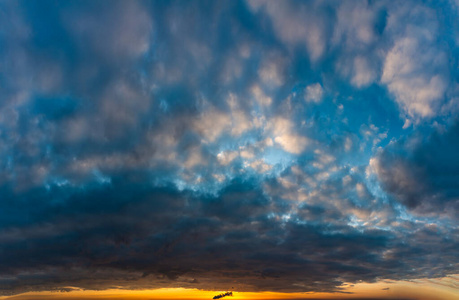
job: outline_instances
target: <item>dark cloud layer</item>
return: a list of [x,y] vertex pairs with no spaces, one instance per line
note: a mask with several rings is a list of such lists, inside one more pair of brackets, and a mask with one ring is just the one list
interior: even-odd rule
[[[269,218],[269,213],[281,211],[250,182],[234,182],[221,192],[222,196],[203,198],[168,187],[152,188],[121,177],[113,180],[111,184],[106,186],[72,190],[53,187],[49,190],[39,190],[21,197],[3,192],[2,212],[7,212],[11,221],[2,229],[1,268],[4,275],[1,281],[2,292],[7,294],[26,290],[59,289],[68,285],[91,289],[102,289],[122,285],[127,288],[154,287],[196,287],[210,289],[225,289],[230,284],[240,291],[261,290],[292,291],[304,290],[331,291],[343,281],[352,282],[361,280],[372,281],[382,278],[400,279],[443,276],[452,271],[458,243],[453,237],[457,232],[449,232],[449,236],[443,235],[434,227],[406,234],[400,239],[399,233],[374,229],[361,231],[346,225],[320,224],[314,225],[299,221],[299,216],[292,217],[295,221]],[[20,202],[30,203],[28,207]]]
[[364,1],[230,1],[178,2],[162,1],[3,1],[0,5],[0,294],[47,290],[182,287],[214,290],[261,291],[342,291],[345,282],[432,278],[458,273],[458,176],[459,126],[456,120],[458,101],[458,7],[454,2]]

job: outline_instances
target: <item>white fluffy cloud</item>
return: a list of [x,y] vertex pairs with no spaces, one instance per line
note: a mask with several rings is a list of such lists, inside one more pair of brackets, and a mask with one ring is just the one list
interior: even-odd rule
[[274,137],[274,141],[282,147],[286,151],[295,154],[300,154],[309,145],[311,141],[307,138],[303,136],[297,134],[293,132],[293,123],[288,119],[278,117],[273,120],[268,126],[272,130]]
[[383,73],[381,78],[381,82],[387,85],[390,92],[394,94],[396,100],[403,110],[411,117],[419,116],[424,117],[430,117],[436,114],[443,99],[448,84],[446,76],[440,71],[436,71],[436,69],[446,65],[446,55],[431,45],[426,45],[417,38],[406,37],[396,41],[394,46],[388,53],[385,59]]
[[372,67],[367,58],[358,56],[354,58],[353,63],[353,74],[351,78],[351,83],[358,88],[366,86],[373,82],[376,78],[376,72],[374,67]]
[[385,55],[381,78],[381,83],[385,84],[404,113],[410,118],[416,120],[423,118],[436,116],[440,111],[449,83],[448,55],[442,44],[438,42],[439,22],[435,12],[421,5],[412,7],[402,6],[396,8],[388,19],[388,32],[394,40],[393,44]]
[[312,84],[306,87],[304,97],[305,101],[309,102],[313,102],[318,103],[322,101],[324,91],[320,83],[314,83],[316,84]]
[[369,7],[368,3],[358,3],[350,1],[342,2],[337,11],[337,21],[334,29],[334,33],[332,39],[332,44],[343,46],[342,44],[344,41],[344,47],[351,48],[356,48],[365,47],[375,41],[376,37],[374,25],[376,11],[375,7]]
[[373,51],[378,43],[381,43],[380,35],[377,30],[377,26],[383,14],[383,2],[369,4],[366,2],[345,1],[347,2],[341,2],[336,11],[337,19],[334,26],[333,35],[331,39],[331,44],[333,48],[339,51],[339,56],[335,68],[343,77],[348,79],[352,85],[358,88],[362,88],[374,83],[378,76],[380,58]]
[[231,127],[231,117],[226,113],[212,108],[202,113],[193,123],[193,126],[198,133],[202,136],[205,142],[214,142],[222,133],[224,131]]
[[302,45],[308,51],[310,59],[314,62],[321,58],[326,49],[327,43],[327,33],[325,19],[316,13],[321,10],[318,3],[313,3],[309,6],[304,3],[300,6],[294,6],[292,2],[276,1],[248,1],[249,4],[253,11],[265,10],[270,17],[272,21],[276,35],[282,41],[292,46]]

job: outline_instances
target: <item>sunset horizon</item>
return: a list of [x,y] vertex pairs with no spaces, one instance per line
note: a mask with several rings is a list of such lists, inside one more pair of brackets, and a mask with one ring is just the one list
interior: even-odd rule
[[[232,295],[226,296],[223,298],[238,300],[279,300],[283,299],[288,300],[335,300],[339,299],[346,300],[380,300],[384,299],[411,300],[429,300],[452,299],[457,295],[457,285],[446,285],[439,282],[421,283],[394,281],[385,281],[371,284],[365,283],[350,284],[341,291],[333,293],[324,293],[306,292],[302,293],[294,292],[290,293],[262,292],[245,292],[231,291]],[[53,300],[73,300],[77,299],[94,300],[130,300],[164,300],[173,299],[192,300],[217,299],[216,296],[223,295],[226,291],[203,291],[195,289],[173,288],[163,288],[152,290],[128,290],[112,289],[101,291],[82,290],[72,287],[67,287],[68,291],[62,292],[57,291],[51,292],[29,292],[13,296],[0,296],[0,300],[38,300],[42,299]],[[354,288],[349,288],[349,286],[354,286]],[[457,281],[457,275],[455,279]]]

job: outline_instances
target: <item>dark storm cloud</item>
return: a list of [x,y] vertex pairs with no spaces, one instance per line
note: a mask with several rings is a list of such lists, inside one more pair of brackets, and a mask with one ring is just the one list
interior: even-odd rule
[[343,282],[353,282],[363,279],[373,281],[379,278],[404,279],[425,276],[442,276],[453,270],[458,243],[452,237],[458,233],[450,232],[448,236],[439,235],[435,228],[404,235],[404,241],[398,239],[397,234],[380,230],[360,231],[345,225],[322,224],[316,225],[267,217],[274,209],[253,182],[230,184],[219,197],[211,198],[196,197],[193,193],[177,192],[174,187],[153,188],[126,177],[113,178],[112,184],[74,189],[55,186],[48,190],[36,190],[25,194],[3,191],[2,211],[3,229],[0,236],[1,244],[2,293],[6,294],[34,290],[56,290],[69,285],[89,289],[103,289],[121,285],[127,288],[181,287],[197,287],[207,289],[226,289],[229,281],[239,291],[262,290],[289,291],[338,291],[335,286]]
[[398,200],[410,209],[423,214],[445,214],[455,218],[459,208],[459,187],[457,183],[459,162],[457,154],[459,150],[459,124],[456,120],[453,125],[446,130],[439,128],[427,137],[417,136],[401,140],[387,147],[373,160],[372,165],[376,174],[381,181],[384,188]]
[[[457,198],[456,182],[458,125],[446,125],[457,110],[457,91],[455,21],[446,2],[434,8],[422,3],[388,2],[292,2],[239,1],[223,2],[73,1],[5,1],[0,4],[0,293],[9,294],[42,290],[64,290],[72,287],[97,290],[118,287],[129,289],[179,287],[228,291],[228,285],[239,291],[342,291],[342,282],[413,279],[457,273]],[[446,130],[416,140],[431,131],[431,124]]]

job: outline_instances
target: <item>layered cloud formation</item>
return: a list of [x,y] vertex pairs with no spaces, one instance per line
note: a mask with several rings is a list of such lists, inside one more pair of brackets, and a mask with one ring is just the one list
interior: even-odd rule
[[459,175],[458,64],[459,8],[456,2],[364,1],[211,1],[207,2],[87,1],[4,1],[0,6],[0,294],[45,290],[180,287],[215,290],[262,291],[340,291],[343,282],[429,278],[458,273],[459,225]]

